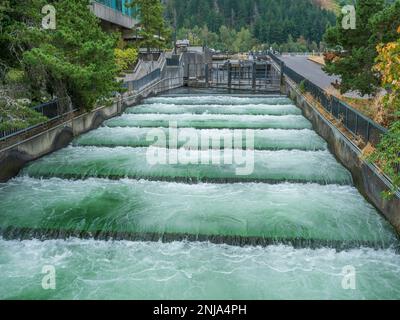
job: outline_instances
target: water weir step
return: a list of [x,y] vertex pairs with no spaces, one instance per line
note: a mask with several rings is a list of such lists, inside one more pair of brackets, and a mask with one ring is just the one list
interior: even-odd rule
[[304,129],[312,129],[312,125],[307,119],[302,116],[298,115],[272,116],[268,115],[261,116],[247,115],[203,115],[181,114],[177,115],[165,114],[126,114],[109,120],[105,122],[105,126],[112,127],[164,127],[168,128],[174,125],[180,128],[216,129],[295,129],[299,130]]
[[297,150],[287,151],[218,150],[191,150],[179,149],[118,147],[114,148],[92,147],[68,147],[36,161],[24,169],[22,173],[34,177],[56,177],[77,179],[95,177],[117,179],[126,177],[138,179],[143,179],[186,182],[190,183],[207,182],[261,182],[278,183],[283,181],[296,182],[314,182],[322,184],[335,184],[348,185],[352,183],[351,174],[343,167],[335,159],[328,151],[301,151]]
[[375,209],[360,196],[355,188],[347,186],[308,184],[228,184],[224,185],[206,184],[191,185],[175,183],[140,181],[127,179],[116,181],[101,179],[90,179],[83,181],[70,181],[54,178],[46,180],[39,180],[25,177],[16,179],[5,185],[0,185],[0,200],[2,207],[0,214],[0,224],[3,229],[3,235],[12,238],[27,238],[37,236],[46,238],[76,236],[94,237],[99,239],[152,240],[164,239],[177,240],[183,237],[194,240],[200,239],[235,244],[270,244],[278,242],[321,244],[333,243],[338,248],[342,244],[377,246],[387,246],[395,243],[397,239],[392,229],[386,221],[378,215]]
[[[337,252],[333,249],[325,248],[315,250],[305,249],[296,249],[290,246],[250,247],[243,247],[194,242],[178,242],[168,243],[115,241],[111,242],[75,239],[46,241],[0,241],[0,258],[1,264],[0,299],[185,299],[205,300],[214,299],[304,299],[400,299],[400,256],[391,250],[356,249]],[[57,290],[45,290],[40,286],[43,276],[41,272],[43,265],[53,264],[57,272]],[[356,290],[344,290],[342,286],[344,266],[353,266],[357,273]]]
[[[189,128],[170,129],[164,128],[116,128],[102,127],[81,136],[74,141],[74,146],[92,146],[115,147],[119,146],[136,147],[146,147],[155,146],[173,148],[194,148],[211,149],[216,148],[220,149],[225,148],[229,143],[231,148],[234,146],[233,140],[237,131],[229,129],[215,130],[201,130]],[[306,151],[327,150],[327,143],[313,131],[308,129],[302,130],[291,130],[267,129],[265,130],[254,130],[254,144],[247,144],[246,133],[240,130],[241,140],[240,148],[244,149],[249,147],[258,150],[302,150]],[[162,131],[165,138],[161,140],[154,137],[152,137],[152,133]]]
[[383,249],[391,249],[400,254],[400,247],[393,243],[353,240],[338,240],[291,238],[248,237],[215,235],[163,233],[145,233],[92,231],[93,232],[62,229],[45,229],[23,228],[10,227],[8,228],[0,228],[0,235],[2,239],[24,241],[37,239],[42,241],[53,240],[65,240],[74,238],[90,240],[113,241],[132,241],[157,242],[170,243],[179,241],[196,242],[207,242],[215,244],[223,244],[242,247],[249,246],[264,247],[282,245],[288,245],[298,249],[303,248],[317,249],[322,248],[331,248],[338,251],[361,248],[371,248],[376,250]]
[[272,105],[276,106],[283,105],[293,104],[293,101],[286,97],[272,97],[266,96],[264,97],[260,96],[256,97],[242,96],[220,95],[184,95],[180,96],[175,96],[171,97],[165,96],[150,98],[144,101],[145,104],[153,104],[158,103],[176,105],[200,105],[198,104],[206,105],[210,105],[214,104],[219,105],[237,105],[241,106],[246,105]]
[[[153,97],[143,101],[141,106],[128,109],[124,115],[107,121],[106,125],[75,140],[71,146],[29,164],[18,177],[0,186],[0,299],[295,299],[400,299],[400,259],[398,238],[392,227],[354,188],[351,175],[328,151],[326,143],[312,131],[311,123],[302,116],[291,100],[281,96],[205,95]],[[45,290],[41,287],[43,266],[54,266],[57,276],[57,290]],[[344,276],[356,271],[356,288],[346,291],[343,286]],[[232,145],[214,145],[211,140],[229,141],[233,132],[244,134]],[[157,143],[156,147],[146,139],[159,133],[168,144]],[[254,148],[244,143],[243,136],[252,133],[255,138]],[[197,143],[199,133],[207,133],[209,141],[203,146]],[[175,144],[168,128],[178,126],[176,136],[183,138]]]
[[154,104],[145,104],[129,108],[124,112],[131,114],[182,114],[186,113],[193,114],[235,114],[242,115],[246,114],[251,115],[275,115],[279,116],[286,115],[301,115],[301,110],[293,104],[283,105],[261,105],[257,104],[251,105],[218,105],[214,104],[208,105],[176,105],[156,103]]

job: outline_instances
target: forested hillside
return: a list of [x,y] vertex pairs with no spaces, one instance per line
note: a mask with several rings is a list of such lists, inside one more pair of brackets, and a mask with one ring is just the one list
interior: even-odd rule
[[[238,32],[242,31],[242,35],[254,37],[249,42],[261,44],[283,44],[289,41],[301,39],[303,43],[314,43],[319,44],[328,24],[334,25],[335,21],[335,14],[331,11],[324,9],[313,0],[194,0],[165,0],[167,17],[172,22],[176,21],[178,30],[193,31],[197,25],[198,29],[193,33],[203,40],[214,40],[227,30],[231,32]],[[203,33],[214,33],[214,35],[207,34],[205,38]],[[221,41],[215,41],[216,43],[221,45]],[[202,28],[202,33],[198,30]]]

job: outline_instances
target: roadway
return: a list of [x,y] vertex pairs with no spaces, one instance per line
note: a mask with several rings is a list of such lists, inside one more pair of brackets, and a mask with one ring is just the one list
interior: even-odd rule
[[305,77],[310,81],[316,85],[324,89],[331,87],[331,83],[336,81],[340,81],[340,78],[335,76],[330,76],[322,70],[322,66],[312,61],[308,60],[307,56],[290,56],[284,55],[286,56],[279,56],[280,59],[284,61],[286,65],[301,75]]
[[[325,90],[333,88],[331,84],[336,81],[340,82],[342,78],[335,76],[331,76],[324,72],[321,65],[315,62],[308,60],[308,56],[296,55],[292,56],[284,55],[279,57],[279,59],[283,60],[287,66],[291,68],[298,73],[303,76],[316,85],[320,87]],[[344,96],[351,98],[362,98],[367,99],[372,97],[367,95],[362,97],[358,92],[351,91],[344,94]]]

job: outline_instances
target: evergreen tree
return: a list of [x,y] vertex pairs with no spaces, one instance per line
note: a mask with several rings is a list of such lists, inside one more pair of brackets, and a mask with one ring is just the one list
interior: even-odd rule
[[281,44],[286,42],[289,34],[292,34],[295,40],[302,36],[310,43],[314,41],[318,43],[321,41],[327,25],[335,23],[335,17],[334,13],[322,9],[310,0],[197,0],[166,0],[166,15],[171,21],[175,11],[176,13],[178,29],[185,28],[191,29],[195,26],[202,26],[206,25],[211,32],[219,32],[220,27],[225,26],[238,32],[243,28],[249,29],[255,39],[260,43],[271,43],[275,42]]
[[235,52],[246,52],[251,50],[255,44],[255,41],[249,29],[243,28],[242,28],[237,34],[235,39],[233,43],[233,47]]
[[131,4],[139,7],[138,16],[141,26],[139,34],[141,37],[141,45],[147,48],[149,52],[151,48],[164,48],[167,42],[171,32],[167,27],[164,20],[164,7],[160,0],[136,0]]
[[325,70],[330,74],[335,74],[341,76],[342,80],[341,85],[341,91],[346,92],[352,90],[358,91],[363,94],[374,94],[380,85],[380,78],[379,74],[372,70],[377,56],[376,46],[382,41],[390,41],[396,38],[396,29],[400,22],[400,5],[398,0],[395,5],[385,8],[385,0],[358,0],[356,6],[357,22],[356,29],[345,30],[342,26],[342,20],[343,16],[339,16],[338,21],[336,26],[328,29],[325,35],[325,41],[331,49],[338,47],[344,50],[338,54],[338,58],[328,62]]
[[[41,24],[42,16],[41,11],[43,6],[48,4],[48,0],[10,0],[8,9],[2,12],[4,16],[0,36],[0,60],[10,68],[22,69],[28,81],[32,100],[40,102],[44,94],[59,98],[68,98],[75,107],[90,109],[100,100],[108,97],[121,88],[115,79],[118,71],[115,61],[114,54],[117,38],[102,31],[99,24],[99,20],[88,9],[89,0],[58,0],[52,2],[57,11],[57,28],[53,30],[43,30]],[[63,106],[67,108],[71,105],[67,103]]]

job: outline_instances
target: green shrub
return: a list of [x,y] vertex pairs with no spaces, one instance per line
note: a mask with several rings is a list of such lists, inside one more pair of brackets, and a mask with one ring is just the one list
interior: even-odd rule
[[29,107],[25,105],[18,103],[14,101],[10,102],[10,101],[6,102],[5,99],[0,99],[0,131],[5,131],[13,129],[22,129],[44,122],[48,119],[41,114],[33,110]]
[[300,82],[299,87],[300,92],[303,94],[306,92],[305,81],[306,80],[304,80]]
[[25,74],[23,70],[13,69],[12,69],[8,71],[5,76],[5,83],[9,85],[14,85],[23,83],[25,79]]
[[138,52],[137,50],[133,48],[121,49],[117,48],[116,50],[115,48],[115,57],[116,63],[118,67],[119,72],[127,71],[137,60],[138,56]]
[[[384,198],[391,198],[400,187],[400,124],[400,120],[393,123],[390,128],[388,134],[382,137],[382,140],[378,146],[376,152],[374,152],[370,158],[370,160],[378,164],[385,173],[392,181],[393,185],[393,189],[389,191],[384,193]],[[400,117],[400,112],[396,114]]]

